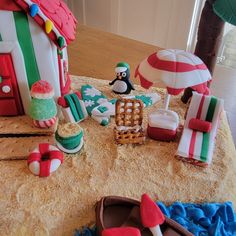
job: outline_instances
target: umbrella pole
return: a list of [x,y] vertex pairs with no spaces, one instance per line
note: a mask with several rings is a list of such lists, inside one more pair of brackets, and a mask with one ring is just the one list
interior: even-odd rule
[[167,110],[168,110],[170,99],[171,95],[167,93],[166,94],[164,102],[164,109]]

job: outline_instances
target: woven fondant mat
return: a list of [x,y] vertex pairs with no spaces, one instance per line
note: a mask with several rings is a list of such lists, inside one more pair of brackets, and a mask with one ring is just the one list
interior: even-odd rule
[[[232,201],[236,205],[236,152],[226,117],[223,115],[216,142],[216,146],[212,165],[205,169],[179,161],[174,157],[178,146],[178,139],[174,142],[158,142],[147,138],[145,145],[135,146],[129,145],[119,146],[115,145],[113,133],[114,117],[109,127],[102,127],[96,121],[89,119],[81,123],[85,134],[85,146],[78,155],[67,155],[64,163],[57,171],[47,178],[34,177],[28,170],[26,161],[8,161],[0,162],[0,235],[71,235],[75,229],[87,224],[95,223],[94,208],[96,201],[105,195],[119,195],[139,199],[141,194],[145,192],[149,193],[153,199],[170,203],[175,201],[192,202]],[[108,82],[84,77],[73,77],[73,89],[79,89],[82,84],[90,84],[102,91],[111,99],[114,95],[110,90]],[[171,97],[170,109],[177,111],[180,116],[182,125],[186,106],[182,104],[179,97]],[[159,102],[155,106],[144,109],[144,127],[146,127],[147,113],[161,107],[163,103]],[[134,94],[146,91],[137,86]],[[163,97],[164,89],[156,89]]]

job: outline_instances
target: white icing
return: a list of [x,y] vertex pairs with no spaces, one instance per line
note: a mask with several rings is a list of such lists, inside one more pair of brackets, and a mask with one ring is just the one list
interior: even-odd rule
[[126,92],[127,88],[127,84],[123,81],[117,80],[114,84],[112,89],[117,92],[124,93],[122,92]]
[[137,125],[132,127],[128,126],[118,126],[115,128],[119,131],[122,131],[135,130],[133,131],[137,132],[143,127],[139,125]]
[[163,129],[176,130],[179,124],[179,118],[176,112],[168,110],[164,110],[160,109],[161,110],[157,110],[157,111],[150,114],[149,115],[149,119],[148,117],[149,122],[148,122],[150,127],[163,128]]
[[51,159],[50,172],[51,173],[57,170],[61,164],[61,161],[58,159],[53,159],[52,161]]
[[33,174],[38,176],[40,172],[40,163],[37,161],[33,161],[35,162],[31,162],[29,165],[29,169]]
[[2,92],[7,94],[7,92],[8,94],[11,90],[10,86],[6,85],[2,87]]

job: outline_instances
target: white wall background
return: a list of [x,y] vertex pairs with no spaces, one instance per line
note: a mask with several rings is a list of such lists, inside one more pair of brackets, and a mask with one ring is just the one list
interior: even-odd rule
[[177,48],[186,49],[194,7],[195,0],[65,0],[76,16],[80,23],[97,28],[102,30],[111,32],[148,43],[150,43],[165,48]]

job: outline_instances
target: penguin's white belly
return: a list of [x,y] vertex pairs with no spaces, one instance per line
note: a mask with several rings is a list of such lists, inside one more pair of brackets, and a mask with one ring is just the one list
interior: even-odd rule
[[113,86],[113,90],[120,93],[123,93],[127,91],[127,84],[123,81],[116,81]]

